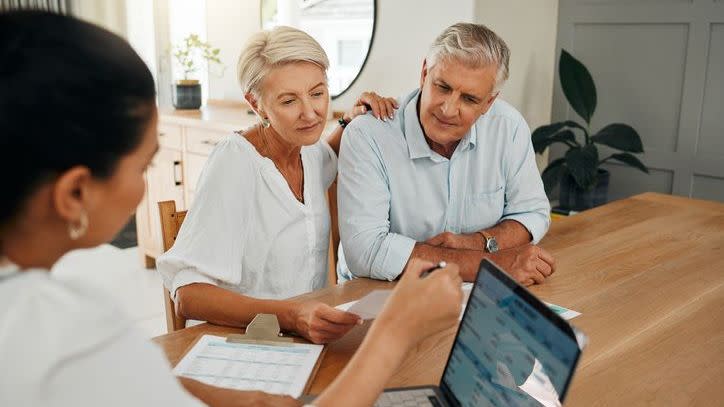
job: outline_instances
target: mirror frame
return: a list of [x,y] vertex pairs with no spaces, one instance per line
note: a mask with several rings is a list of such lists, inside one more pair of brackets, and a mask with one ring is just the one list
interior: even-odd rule
[[[364,59],[362,63],[358,72],[352,81],[337,95],[331,96],[331,100],[334,100],[342,96],[349,91],[349,90],[357,81],[365,68],[369,58],[373,46],[376,33],[377,22],[378,16],[378,0],[372,0],[373,10],[373,23],[371,35],[369,45]],[[260,30],[262,30],[261,25],[263,24],[262,7],[260,7],[259,14]],[[263,0],[259,0],[260,5]]]

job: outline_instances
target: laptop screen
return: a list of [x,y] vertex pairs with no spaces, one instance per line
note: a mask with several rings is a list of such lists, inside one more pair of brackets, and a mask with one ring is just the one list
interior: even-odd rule
[[484,260],[473,289],[444,373],[441,385],[443,392],[461,406],[558,406],[562,400],[580,354],[580,350],[570,327],[542,303],[521,287],[491,263]]

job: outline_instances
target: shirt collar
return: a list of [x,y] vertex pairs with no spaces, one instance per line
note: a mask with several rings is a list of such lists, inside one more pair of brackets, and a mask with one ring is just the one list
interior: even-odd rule
[[[427,142],[419,120],[417,108],[418,102],[420,95],[420,89],[413,92],[408,98],[408,102],[404,109],[404,133],[408,148],[410,159],[415,159],[425,157],[433,157],[433,152]],[[477,135],[475,123],[474,123],[461,140],[457,148],[461,151],[474,148],[477,142]]]
[[404,132],[405,138],[408,146],[408,150],[410,158],[413,159],[432,156],[432,151],[427,143],[418,117],[417,108],[420,93],[417,89],[408,99],[408,103],[405,107]]

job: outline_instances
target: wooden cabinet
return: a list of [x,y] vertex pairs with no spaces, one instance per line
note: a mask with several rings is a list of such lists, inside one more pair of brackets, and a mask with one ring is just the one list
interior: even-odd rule
[[[182,151],[165,147],[161,147],[145,175],[146,183],[146,194],[136,213],[137,236],[139,245],[143,250],[144,255],[154,259],[162,252],[162,246],[160,224],[157,202],[168,200],[174,200],[179,210],[185,209],[184,185]],[[151,260],[147,259],[146,264],[152,264]]]

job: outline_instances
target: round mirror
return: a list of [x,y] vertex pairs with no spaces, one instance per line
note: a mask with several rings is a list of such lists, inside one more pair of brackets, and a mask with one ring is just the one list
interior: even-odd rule
[[263,29],[268,29],[281,25],[291,26],[303,30],[317,40],[328,55],[330,66],[328,71],[329,89],[332,99],[342,95],[355,81],[365,64],[371,45],[374,32],[376,7],[375,0],[261,0],[261,24]]

